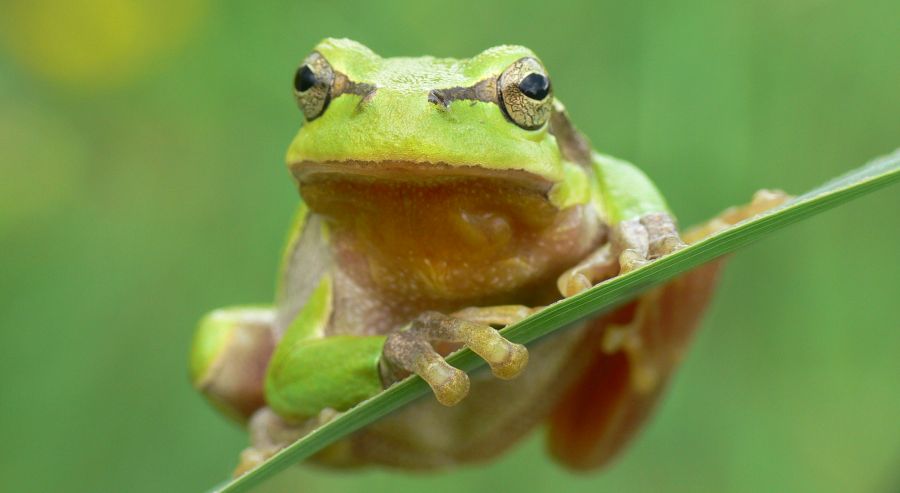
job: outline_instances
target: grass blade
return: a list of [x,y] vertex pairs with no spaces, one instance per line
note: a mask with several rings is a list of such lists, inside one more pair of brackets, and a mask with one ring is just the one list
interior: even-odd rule
[[[900,150],[877,160],[833,180],[779,207],[743,222],[629,273],[609,280],[573,297],[563,300],[528,318],[503,330],[503,334],[512,341],[526,344],[585,318],[607,310],[630,299],[647,289],[759,239],[773,231],[900,180]],[[430,389],[422,379],[413,376],[363,402],[284,449],[257,468],[215,490],[223,492],[246,491],[283,469],[307,458],[331,444],[428,393]],[[461,350],[448,357],[449,362],[460,369],[471,371],[485,364],[470,351]]]

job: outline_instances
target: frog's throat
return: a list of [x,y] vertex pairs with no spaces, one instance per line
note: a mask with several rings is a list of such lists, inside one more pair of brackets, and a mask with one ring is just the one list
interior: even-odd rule
[[404,181],[440,179],[445,178],[473,178],[500,179],[523,188],[539,192],[545,195],[551,191],[554,184],[545,178],[527,171],[514,169],[494,170],[476,164],[468,165],[453,165],[442,163],[399,161],[371,161],[349,160],[337,162],[324,162],[302,161],[290,164],[289,169],[298,184],[328,177],[368,177],[376,179]]
[[472,304],[544,303],[548,300],[531,299],[535,286],[552,286],[554,278],[593,250],[603,238],[603,228],[592,207],[582,204],[561,208],[552,201],[553,184],[526,172],[498,172],[477,167],[414,165],[407,163],[341,163],[318,165],[307,163],[295,174],[305,204],[328,223],[334,251],[346,273],[360,285],[395,300],[423,304],[419,308],[453,311]]

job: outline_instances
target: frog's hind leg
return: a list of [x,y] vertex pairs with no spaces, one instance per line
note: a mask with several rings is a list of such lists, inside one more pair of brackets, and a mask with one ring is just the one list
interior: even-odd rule
[[663,287],[643,295],[640,299],[594,321],[586,332],[573,359],[588,362],[587,367],[564,394],[549,419],[548,447],[551,453],[566,465],[575,469],[589,469],[603,466],[629,441],[652,410],[681,358],[713,291],[719,263],[705,265]]
[[[425,312],[416,318],[407,329],[390,334],[384,344],[382,363],[382,374],[389,380],[398,380],[408,372],[416,373],[430,385],[439,402],[448,406],[455,405],[467,395],[469,388],[469,378],[464,372],[449,365],[433,347],[431,343],[461,343],[483,358],[490,366],[495,376],[505,379],[515,378],[527,365],[528,355],[525,347],[507,340],[488,324],[473,322],[435,312]],[[512,310],[508,313],[498,313],[498,318],[513,318],[519,314]],[[478,315],[473,311],[470,316]]]
[[201,321],[195,334],[191,355],[191,375],[193,384],[216,408],[237,421],[244,422],[258,409],[264,405],[263,384],[266,366],[274,349],[276,338],[274,328],[275,310],[270,306],[240,306],[216,310],[206,315]]
[[[560,399],[549,420],[548,447],[551,453],[566,465],[576,469],[592,469],[604,466],[629,442],[652,411],[679,363],[713,293],[718,272],[722,264],[721,260],[703,265],[610,314],[605,315],[593,321],[572,359],[588,362],[586,368]],[[782,203],[789,197],[782,192],[760,191],[754,197],[753,202],[745,206],[730,209],[706,224],[687,232],[684,237],[690,244],[722,229]]]

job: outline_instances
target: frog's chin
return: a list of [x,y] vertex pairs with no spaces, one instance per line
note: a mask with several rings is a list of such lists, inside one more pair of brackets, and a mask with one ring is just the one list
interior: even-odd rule
[[318,162],[304,161],[289,164],[289,168],[298,184],[315,182],[320,180],[349,179],[363,179],[370,178],[376,180],[425,183],[458,179],[484,178],[504,181],[512,185],[547,195],[554,184],[545,178],[522,169],[492,169],[478,164],[462,165],[451,165],[443,163],[400,161],[369,161],[349,160],[345,161]]

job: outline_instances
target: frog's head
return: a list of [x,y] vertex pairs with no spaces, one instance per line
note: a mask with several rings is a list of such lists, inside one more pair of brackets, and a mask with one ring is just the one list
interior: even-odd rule
[[383,58],[361,44],[347,39],[324,39],[303,61],[294,78],[294,95],[306,121],[289,147],[287,163],[299,183],[321,175],[351,175],[458,176],[501,177],[543,191],[558,208],[586,200],[583,174],[568,171],[550,122],[560,107],[555,107],[551,83],[545,68],[531,50],[520,46],[493,47],[470,59],[406,58]]
[[547,70],[529,49],[515,46],[494,47],[466,60],[422,58],[382,58],[364,46],[350,40],[326,39],[301,63],[294,80],[294,94],[306,121],[288,150],[288,164],[309,207],[335,224],[335,238],[348,238],[354,252],[364,252],[367,262],[343,262],[370,269],[365,279],[375,279],[387,289],[405,290],[403,296],[445,300],[458,297],[476,297],[499,291],[508,291],[549,278],[593,245],[600,234],[594,217],[584,211],[590,195],[586,172],[570,149],[584,151],[585,145],[560,147],[558,142],[578,140],[553,96]]

